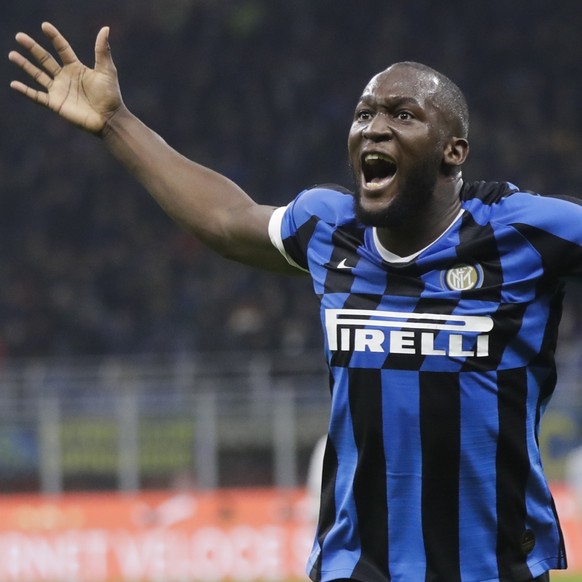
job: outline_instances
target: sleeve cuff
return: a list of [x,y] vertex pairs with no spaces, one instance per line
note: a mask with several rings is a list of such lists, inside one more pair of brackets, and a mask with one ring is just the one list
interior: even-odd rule
[[268,229],[270,240],[275,247],[285,258],[290,265],[303,271],[308,273],[308,270],[304,268],[294,261],[292,257],[286,252],[281,235],[283,218],[288,208],[287,206],[276,208],[271,216]]

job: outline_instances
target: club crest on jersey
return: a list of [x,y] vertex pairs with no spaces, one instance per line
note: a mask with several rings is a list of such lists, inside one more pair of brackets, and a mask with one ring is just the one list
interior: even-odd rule
[[458,264],[442,273],[441,280],[442,287],[454,291],[465,291],[481,287],[483,283],[483,268],[479,265]]

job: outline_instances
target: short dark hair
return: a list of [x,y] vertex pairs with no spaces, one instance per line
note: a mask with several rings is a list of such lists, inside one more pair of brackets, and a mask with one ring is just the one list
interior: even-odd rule
[[449,115],[457,137],[467,138],[469,131],[469,111],[466,99],[462,91],[453,81],[443,74],[433,68],[418,62],[408,61],[396,63],[392,66],[404,66],[412,68],[433,76],[437,78],[439,82],[439,91],[436,96],[437,104],[445,110]]

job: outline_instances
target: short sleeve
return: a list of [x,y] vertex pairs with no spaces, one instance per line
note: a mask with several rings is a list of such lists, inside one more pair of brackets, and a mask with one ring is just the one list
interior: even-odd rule
[[286,259],[289,264],[304,271],[308,271],[296,262],[287,251],[284,244],[282,232],[283,228],[283,223],[286,217],[286,213],[291,212],[290,205],[284,207],[280,207],[275,210],[272,215],[269,224],[268,232],[272,243]]

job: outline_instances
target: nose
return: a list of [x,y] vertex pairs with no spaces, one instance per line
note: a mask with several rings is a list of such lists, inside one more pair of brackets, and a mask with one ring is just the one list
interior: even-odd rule
[[367,125],[363,128],[362,133],[363,137],[375,141],[385,139],[389,139],[392,135],[392,129],[390,125],[389,120],[386,114],[381,112],[378,112],[372,117]]

